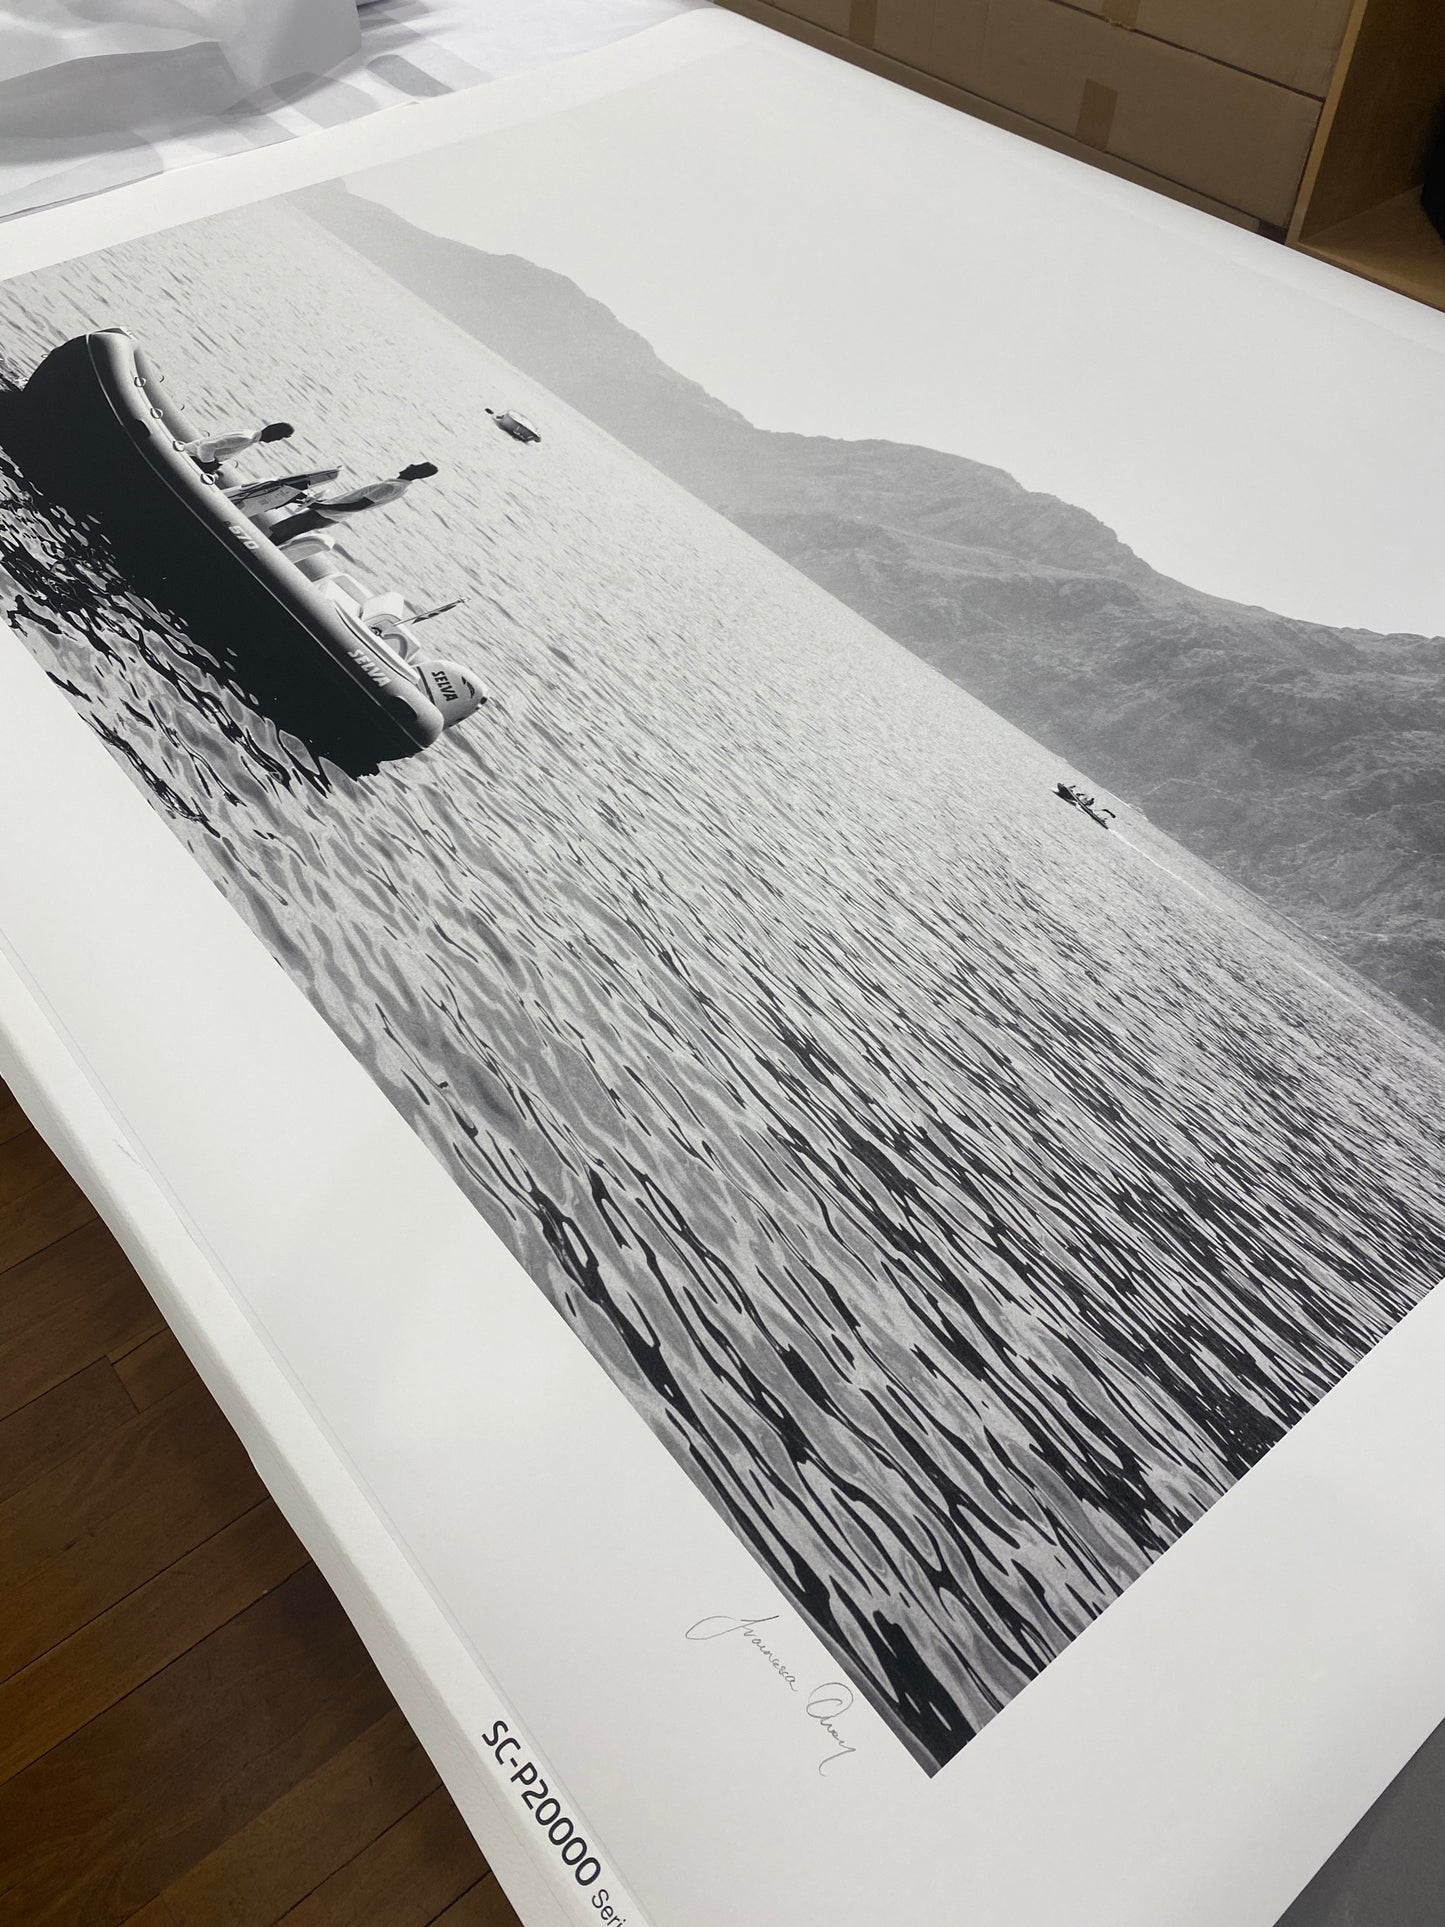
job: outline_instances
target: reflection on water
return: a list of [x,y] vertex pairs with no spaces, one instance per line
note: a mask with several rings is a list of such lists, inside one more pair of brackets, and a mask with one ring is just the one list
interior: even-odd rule
[[[1052,798],[1053,759],[418,306],[290,209],[260,209],[0,290],[0,342],[11,378],[78,326],[123,322],[155,347],[180,402],[215,426],[286,412],[308,463],[348,457],[359,476],[431,458],[443,477],[347,536],[380,578],[438,600],[470,590],[444,641],[500,698],[436,751],[358,782],[278,733],[189,633],[127,589],[96,548],[0,467],[0,563],[11,622],[202,863],[923,1760],[941,1763],[1220,1494],[1445,1270],[1445,1183],[1432,1144],[1445,1081],[1440,1050],[1138,822],[1108,836]],[[544,424],[543,444],[520,450],[485,423],[484,407],[511,404]]]

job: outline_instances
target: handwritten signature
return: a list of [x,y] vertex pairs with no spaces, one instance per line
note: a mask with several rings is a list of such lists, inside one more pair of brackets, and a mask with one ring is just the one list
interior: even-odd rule
[[[773,1624],[779,1615],[744,1617],[710,1615],[694,1623],[684,1635],[689,1641],[707,1641],[735,1635],[757,1651],[791,1693],[803,1694],[797,1675],[756,1629]],[[803,1712],[833,1743],[837,1750],[827,1753],[816,1769],[820,1775],[842,1758],[857,1753],[857,1748],[846,1742],[836,1723],[854,1704],[855,1695],[843,1681],[828,1681],[805,1692]]]

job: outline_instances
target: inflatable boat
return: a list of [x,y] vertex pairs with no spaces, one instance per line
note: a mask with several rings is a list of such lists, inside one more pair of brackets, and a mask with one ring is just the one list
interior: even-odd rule
[[160,376],[127,332],[108,328],[74,338],[49,354],[9,406],[0,434],[27,477],[67,506],[96,515],[115,542],[117,557],[136,585],[181,611],[196,633],[223,636],[229,659],[241,649],[264,649],[291,696],[307,696],[326,724],[325,735],[345,737],[365,762],[403,758],[426,748],[487,699],[465,668],[412,652],[404,598],[374,595],[337,554],[329,530],[280,546],[268,538],[256,493],[247,513],[225,493],[226,473],[207,474],[186,450],[200,435],[164,392]]

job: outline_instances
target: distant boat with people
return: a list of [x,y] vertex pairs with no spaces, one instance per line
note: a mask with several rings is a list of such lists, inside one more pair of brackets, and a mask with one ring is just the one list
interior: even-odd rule
[[419,611],[398,591],[376,592],[338,545],[338,531],[350,516],[397,499],[413,481],[436,474],[432,464],[415,464],[395,479],[329,495],[317,491],[338,476],[334,468],[246,484],[230,464],[250,447],[290,437],[289,423],[205,440],[170,399],[154,366],[127,332],[110,327],[75,337],[50,353],[19,392],[6,398],[0,439],[29,480],[67,507],[94,515],[113,541],[119,562],[137,586],[176,609],[199,634],[215,636],[224,656],[265,654],[275,672],[270,681],[286,697],[285,725],[298,732],[298,703],[308,710],[327,754],[339,743],[359,767],[416,754],[488,700],[472,671],[417,649],[414,625],[448,609]]
[[1115,815],[1114,811],[1098,804],[1093,795],[1088,795],[1077,785],[1059,781],[1056,785],[1054,795],[1082,812],[1102,827],[1108,829]]

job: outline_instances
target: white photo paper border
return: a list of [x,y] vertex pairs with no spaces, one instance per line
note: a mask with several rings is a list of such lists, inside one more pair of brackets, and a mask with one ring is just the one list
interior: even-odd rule
[[[0,1071],[107,1216],[346,1606],[528,1923],[605,1921],[599,1891],[622,1927],[847,1927],[889,1919],[938,1927],[1268,1927],[1445,1712],[1445,1406],[1445,1293],[1433,1293],[948,1765],[929,1779],[859,1693],[847,1709],[814,1696],[841,1678],[828,1652],[19,643],[0,635]],[[0,270],[7,275],[537,116],[770,35],[728,15],[695,14],[566,65],[0,228]],[[1382,329],[1445,350],[1445,320],[983,125],[965,122],[989,166],[1054,169],[1062,192],[1196,235],[1221,257],[1378,319]],[[606,1878],[570,1884],[515,1778],[524,1752],[595,1846]],[[835,65],[840,88],[889,86],[779,40],[776,58]],[[759,1620],[757,1635],[688,1640],[688,1629],[726,1618]]]

